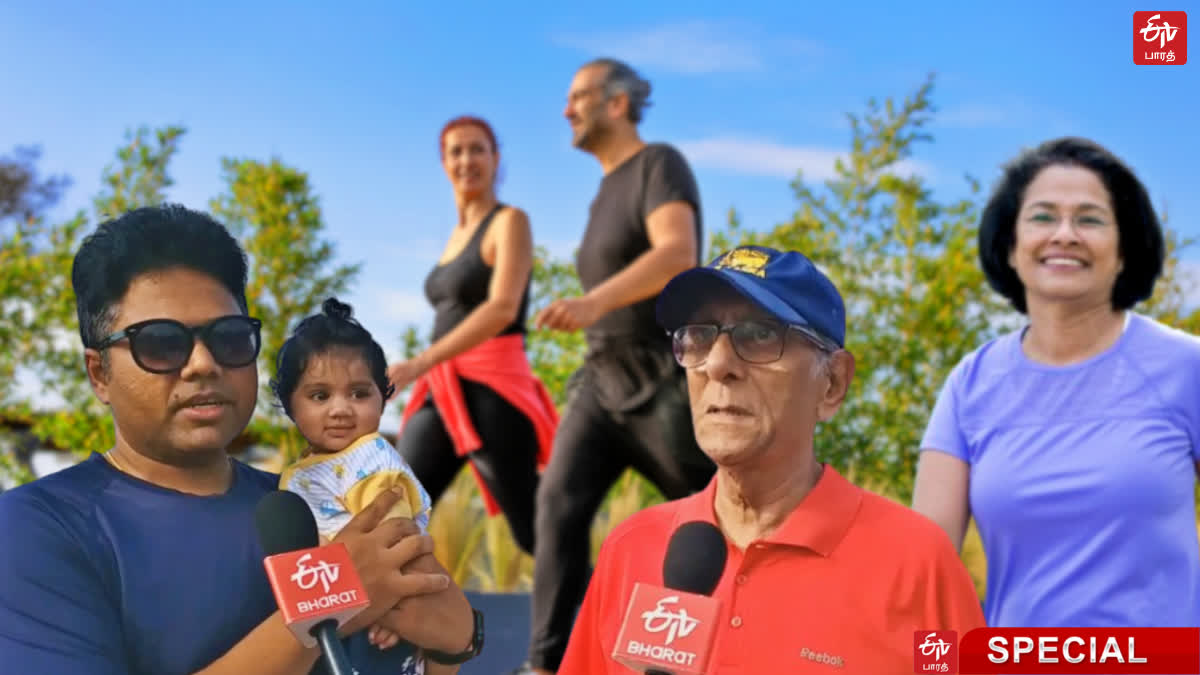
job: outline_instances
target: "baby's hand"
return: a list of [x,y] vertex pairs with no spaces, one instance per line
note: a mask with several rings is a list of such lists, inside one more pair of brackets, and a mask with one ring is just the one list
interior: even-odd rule
[[378,624],[373,624],[368,632],[369,642],[382,650],[390,649],[398,644],[400,640],[400,636],[391,630]]

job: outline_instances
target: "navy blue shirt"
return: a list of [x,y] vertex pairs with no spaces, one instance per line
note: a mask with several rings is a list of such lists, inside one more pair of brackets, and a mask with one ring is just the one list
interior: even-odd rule
[[[224,495],[195,496],[156,486],[116,470],[98,453],[83,462],[0,495],[0,661],[7,671],[29,673],[187,675],[206,667],[233,647],[277,609],[265,572],[253,516],[258,499],[278,486],[278,476],[235,461],[233,485]],[[362,631],[344,642],[360,675],[417,673],[413,647],[403,644],[384,652],[372,647]],[[319,661],[314,672],[324,671]]]

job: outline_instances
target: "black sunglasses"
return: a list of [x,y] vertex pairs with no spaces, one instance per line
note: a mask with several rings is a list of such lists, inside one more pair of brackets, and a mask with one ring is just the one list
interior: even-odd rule
[[232,315],[220,317],[200,326],[192,327],[171,319],[153,319],[136,323],[103,339],[95,348],[103,350],[124,339],[128,339],[132,357],[139,367],[151,373],[164,374],[181,370],[188,362],[195,347],[195,339],[199,337],[216,362],[224,367],[235,368],[245,367],[255,362],[261,348],[261,321],[244,315]]

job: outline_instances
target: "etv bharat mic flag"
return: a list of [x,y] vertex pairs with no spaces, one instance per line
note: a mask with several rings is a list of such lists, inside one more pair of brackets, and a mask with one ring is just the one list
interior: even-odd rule
[[1018,675],[1105,675],[1109,674],[1146,675],[1200,675],[1200,627],[1183,628],[984,628],[971,630],[959,641],[954,631],[917,631],[914,636],[914,672],[920,674],[935,673],[939,674]]
[[650,669],[659,669],[679,674],[701,674],[705,672],[715,636],[720,605],[719,601],[709,597],[655,586],[639,582],[635,585],[612,656],[614,660],[640,672]]
[[264,562],[269,580],[285,622],[304,646],[311,647],[317,643],[310,631],[312,626],[322,621],[335,620],[339,626],[369,606],[369,599],[344,544],[336,543],[323,546],[274,555],[266,558]]

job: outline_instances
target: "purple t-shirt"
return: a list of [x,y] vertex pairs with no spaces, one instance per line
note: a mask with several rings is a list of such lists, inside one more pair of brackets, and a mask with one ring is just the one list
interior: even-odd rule
[[969,501],[987,557],[986,616],[989,626],[1200,626],[1200,558],[1195,499],[1196,462],[1200,460],[1200,339],[1134,313],[1119,340],[1106,351],[1082,363],[1058,368],[1033,362],[1022,353],[1020,330],[991,341],[963,359],[952,371],[938,399],[920,447],[952,454],[970,465]]

